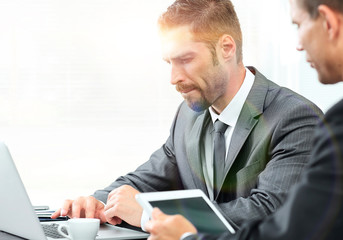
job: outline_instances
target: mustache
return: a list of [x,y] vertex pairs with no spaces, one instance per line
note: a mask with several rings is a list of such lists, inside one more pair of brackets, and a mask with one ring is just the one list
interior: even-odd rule
[[191,84],[186,84],[180,83],[175,86],[175,87],[178,92],[186,92],[192,89],[196,89],[197,87]]

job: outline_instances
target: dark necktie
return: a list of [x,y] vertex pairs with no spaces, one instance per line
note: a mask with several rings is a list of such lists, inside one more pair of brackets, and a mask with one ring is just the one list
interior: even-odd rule
[[219,185],[223,179],[224,175],[225,163],[226,150],[225,143],[225,137],[224,135],[228,125],[218,120],[216,120],[214,124],[214,159],[213,163],[214,167],[214,197],[216,197],[220,189],[219,190]]

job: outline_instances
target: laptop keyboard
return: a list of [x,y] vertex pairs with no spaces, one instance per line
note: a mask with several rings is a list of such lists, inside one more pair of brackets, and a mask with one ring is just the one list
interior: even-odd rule
[[[60,224],[53,223],[51,224],[42,224],[43,229],[46,236],[52,238],[56,239],[60,239],[65,238],[65,237],[58,233],[57,229],[59,225]],[[62,227],[62,232],[66,234],[67,234],[66,230],[63,228]]]

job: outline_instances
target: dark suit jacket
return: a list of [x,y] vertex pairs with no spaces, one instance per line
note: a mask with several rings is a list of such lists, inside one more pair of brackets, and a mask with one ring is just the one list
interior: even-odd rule
[[[314,127],[318,123],[318,118],[322,113],[315,105],[299,95],[268,80],[254,68],[249,68],[255,75],[255,81],[241,112],[233,134],[226,162],[226,177],[223,181],[221,190],[216,198],[216,204],[226,217],[237,229],[245,220],[262,218],[275,211],[284,201],[291,186],[298,181],[299,176],[308,160]],[[200,155],[203,130],[213,125],[208,110],[201,112],[194,112],[185,103],[181,103],[171,128],[169,137],[164,145],[151,156],[149,161],[143,164],[135,171],[119,178],[107,188],[95,192],[94,196],[98,199],[106,202],[108,193],[112,190],[124,184],[128,184],[143,192],[182,189],[201,189],[208,195],[202,169],[202,160]]]
[[[230,239],[241,240],[245,239],[256,240],[324,240],[343,240],[343,100],[342,100],[328,111],[325,116],[323,121],[318,124],[315,133],[313,149],[310,160],[299,183],[295,185],[284,205],[274,214],[261,221],[256,221],[248,223],[235,235],[228,233],[219,236],[202,236],[198,238],[209,240],[212,239]],[[197,239],[194,236],[185,239]]]

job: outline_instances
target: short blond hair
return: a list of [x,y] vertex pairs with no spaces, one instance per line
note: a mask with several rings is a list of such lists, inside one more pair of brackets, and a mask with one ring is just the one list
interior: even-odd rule
[[212,54],[216,54],[213,51],[220,37],[225,34],[230,35],[234,40],[236,44],[236,50],[237,62],[242,61],[242,34],[239,21],[233,5],[230,0],[176,0],[172,5],[168,7],[167,11],[161,15],[158,21],[159,28],[162,32],[180,26],[189,26],[192,34],[194,35],[195,39],[207,43],[212,49]]

